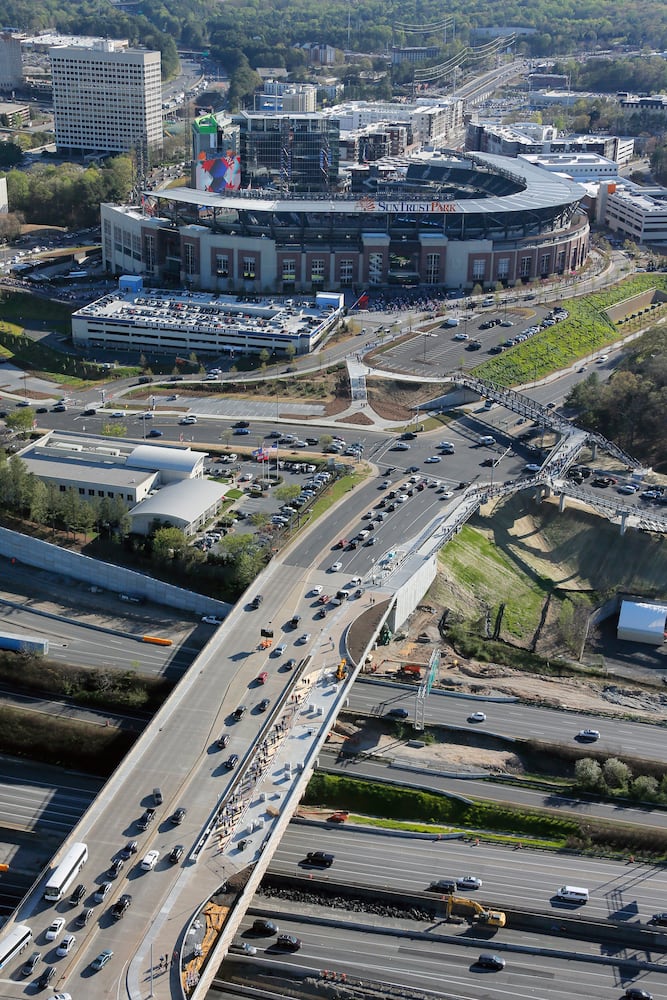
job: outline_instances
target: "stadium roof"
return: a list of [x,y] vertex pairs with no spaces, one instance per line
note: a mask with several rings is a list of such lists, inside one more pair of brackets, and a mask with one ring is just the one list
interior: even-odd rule
[[459,200],[441,201],[431,195],[411,195],[406,198],[355,196],[306,195],[301,197],[291,194],[284,197],[260,191],[237,191],[228,195],[185,188],[172,188],[162,191],[144,191],[146,198],[196,206],[203,209],[249,211],[272,213],[287,212],[311,212],[349,215],[353,214],[442,212],[465,215],[511,212],[532,212],[573,203],[583,199],[585,192],[581,185],[523,161],[495,154],[475,153],[456,158],[439,154],[417,157],[413,162],[435,165],[440,161],[443,165],[469,172],[476,164],[483,170],[503,174],[521,185],[522,190],[509,194]]

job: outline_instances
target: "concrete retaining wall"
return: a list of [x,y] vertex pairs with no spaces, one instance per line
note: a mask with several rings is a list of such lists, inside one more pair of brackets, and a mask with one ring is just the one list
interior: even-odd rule
[[421,601],[436,577],[437,569],[437,555],[434,554],[425,558],[421,565],[418,565],[407,581],[399,589],[396,594],[393,608],[388,620],[389,627],[395,632],[402,625],[413,612]]
[[225,615],[230,608],[227,604],[183,589],[125,568],[102,562],[92,558],[4,528],[0,528],[0,554],[23,564],[51,572],[60,576],[64,575],[89,585],[95,585],[110,591],[137,594],[152,602],[199,614]]

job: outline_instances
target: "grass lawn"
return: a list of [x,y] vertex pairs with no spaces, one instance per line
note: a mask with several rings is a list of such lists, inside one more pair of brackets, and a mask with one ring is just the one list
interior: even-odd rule
[[[513,558],[494,543],[493,539],[480,530],[465,524],[461,530],[440,553],[440,566],[446,577],[454,580],[462,612],[469,614],[472,607],[490,608],[493,615],[502,601],[506,604],[502,627],[514,638],[524,640],[531,637],[538,624],[544,599],[551,586],[550,582],[536,580],[523,571]],[[448,604],[453,603],[448,595]]]

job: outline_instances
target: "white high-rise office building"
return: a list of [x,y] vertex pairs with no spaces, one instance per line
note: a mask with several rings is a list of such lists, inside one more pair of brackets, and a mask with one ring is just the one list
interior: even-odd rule
[[59,151],[68,150],[86,153],[119,153],[136,148],[142,155],[162,148],[161,56],[160,52],[123,48],[113,41],[101,40],[89,48],[70,46],[50,48],[56,143]]

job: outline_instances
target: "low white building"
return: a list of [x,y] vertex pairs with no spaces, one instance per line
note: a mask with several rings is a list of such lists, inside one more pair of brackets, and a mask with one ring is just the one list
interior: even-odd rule
[[227,487],[212,481],[200,479],[196,480],[184,480],[165,487],[141,502],[129,512],[132,531],[137,534],[148,535],[158,527],[170,526],[181,530],[188,536],[193,535],[219,514]]
[[665,642],[667,622],[667,604],[627,600],[622,600],[617,632],[618,639],[634,642],[645,643],[658,646]]
[[181,482],[203,481],[205,453],[179,447],[139,445],[131,441],[72,434],[54,431],[31,443],[19,453],[28,471],[44,482],[55,486],[63,493],[70,489],[74,489],[83,500],[119,500],[132,508],[166,485]]

